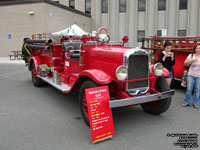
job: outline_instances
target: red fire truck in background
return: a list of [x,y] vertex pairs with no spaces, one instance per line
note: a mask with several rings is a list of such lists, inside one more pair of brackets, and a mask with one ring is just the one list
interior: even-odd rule
[[81,37],[64,37],[57,39],[40,40],[34,39],[25,39],[23,51],[29,51],[30,55],[26,57],[28,64],[28,68],[31,72],[33,85],[37,87],[41,86],[46,82],[63,92],[68,93],[73,90],[79,90],[79,95],[80,107],[83,118],[86,124],[89,125],[87,100],[86,99],[85,89],[105,85],[109,86],[110,99],[108,107],[113,108],[129,106],[140,104],[146,112],[157,115],[163,113],[169,108],[174,90],[171,90],[164,79],[158,77],[164,75],[170,75],[167,69],[163,67],[161,63],[151,64],[149,62],[149,53],[143,49],[131,47],[125,47],[124,44],[128,41],[128,37],[124,36],[121,42],[111,42],[106,28],[100,28],[95,37],[89,37],[85,35]]
[[[199,44],[200,44],[200,36],[186,37],[168,37],[156,36],[152,36],[154,37],[144,39],[142,44],[142,48],[150,51],[151,59],[151,63],[153,64],[157,62],[159,57],[159,53],[163,50],[164,50],[163,45],[165,41],[169,41],[172,42],[172,52],[173,52],[175,56],[176,62],[173,68],[174,72],[174,78],[172,82],[173,86],[182,85],[180,86],[186,87],[186,78],[187,70],[189,66],[185,66],[184,63],[185,60],[190,53],[192,53],[194,45]],[[179,82],[174,82],[177,81]]]

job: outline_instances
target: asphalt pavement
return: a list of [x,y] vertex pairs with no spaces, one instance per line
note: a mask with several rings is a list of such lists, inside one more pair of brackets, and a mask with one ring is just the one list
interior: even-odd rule
[[114,129],[115,133],[112,139],[107,140],[103,142],[92,144],[91,140],[90,129],[85,124],[81,116],[78,103],[78,93],[64,94],[46,83],[44,87],[37,88],[33,86],[31,79],[31,75],[21,60],[11,61],[7,58],[0,58],[0,150],[79,150],[77,149],[86,150],[108,150],[160,150],[174,150],[185,149],[174,145],[180,137],[172,136],[176,134],[184,134],[188,135],[193,133],[200,134],[200,109],[195,109],[191,107],[184,108],[180,106],[184,102],[185,88],[179,88],[175,90],[175,95],[168,111],[161,115],[156,116],[145,113],[140,106],[136,106],[120,109],[113,110]]

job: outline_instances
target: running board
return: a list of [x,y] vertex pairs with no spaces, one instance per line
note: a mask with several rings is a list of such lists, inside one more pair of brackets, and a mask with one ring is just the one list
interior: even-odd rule
[[65,93],[69,93],[69,91],[70,91],[72,87],[69,86],[63,83],[59,83],[59,84],[53,82],[53,78],[42,77],[38,75],[36,76],[38,77],[44,81],[48,83],[57,89]]

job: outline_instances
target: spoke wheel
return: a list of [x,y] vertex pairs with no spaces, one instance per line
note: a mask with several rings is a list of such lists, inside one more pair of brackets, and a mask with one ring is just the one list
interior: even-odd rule
[[37,78],[36,74],[37,75],[35,67],[33,65],[32,72],[32,79],[35,84],[36,81],[36,76]]
[[87,103],[86,94],[84,94],[83,97],[82,104],[84,115],[88,118],[89,118],[88,111]]
[[33,62],[31,69],[32,74],[31,72],[32,78],[32,82],[34,86],[39,87],[43,85],[44,84],[42,80],[43,79],[38,78],[37,75],[37,71]]
[[82,116],[86,124],[86,125],[90,126],[89,119],[88,109],[87,105],[87,101],[85,91],[85,89],[89,88],[98,87],[98,85],[92,81],[85,81],[82,85],[80,89],[79,98],[79,103]]

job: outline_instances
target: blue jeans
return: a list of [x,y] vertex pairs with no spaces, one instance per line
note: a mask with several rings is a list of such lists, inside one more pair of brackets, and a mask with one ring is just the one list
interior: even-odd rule
[[173,78],[173,71],[168,72],[170,73],[170,76],[169,77],[163,76],[160,77],[166,79],[166,78],[171,79]]
[[194,89],[193,102],[194,105],[198,105],[199,103],[200,87],[200,77],[194,77],[190,75],[187,75],[187,86],[185,100],[185,104],[186,104],[190,105],[190,101],[192,96],[193,89]]

